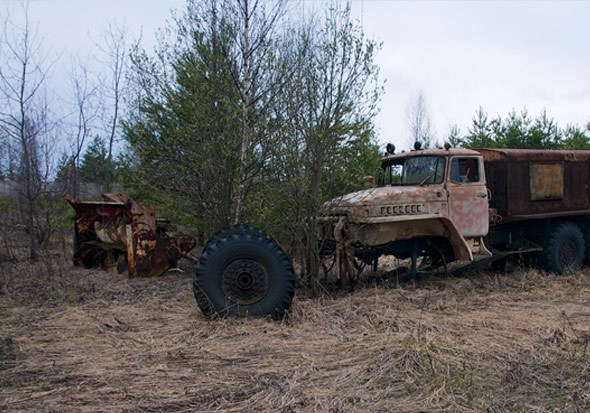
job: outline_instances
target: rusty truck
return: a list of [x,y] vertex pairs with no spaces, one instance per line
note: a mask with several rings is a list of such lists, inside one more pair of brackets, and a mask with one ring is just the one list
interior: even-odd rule
[[[375,183],[367,179],[365,189],[330,200],[324,204],[321,216],[316,219],[321,255],[333,257],[335,270],[343,283],[354,278],[359,269],[368,264],[376,268],[381,255],[391,255],[409,262],[408,273],[455,264],[493,263],[500,267],[513,257],[559,275],[577,270],[590,259],[590,151],[565,150],[487,149],[472,150],[459,148],[419,149],[396,153],[393,145],[389,145]],[[209,243],[197,265],[194,277],[194,294],[204,314],[222,314],[283,315],[290,305],[294,286],[293,269],[284,253],[272,239],[260,231],[243,226],[223,231]]]

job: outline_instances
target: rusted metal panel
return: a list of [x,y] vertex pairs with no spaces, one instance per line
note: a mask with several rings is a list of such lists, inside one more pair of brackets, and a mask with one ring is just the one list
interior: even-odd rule
[[563,162],[547,163],[532,162],[529,164],[530,192],[530,201],[538,201],[560,199],[564,198],[564,166]]
[[590,151],[533,150],[513,149],[478,149],[485,159],[485,170],[491,195],[490,207],[496,209],[504,222],[526,219],[544,218],[590,213],[590,193],[589,189]]
[[379,187],[353,193],[331,200],[325,204],[324,208],[329,209],[334,215],[341,211],[347,214],[351,220],[360,219],[364,221],[368,218],[382,218],[393,219],[397,216],[408,214],[415,215],[432,214],[436,215],[446,213],[447,209],[447,194],[443,184],[437,185],[434,191],[429,187],[414,186],[396,187]]
[[557,162],[561,161],[590,162],[590,151],[586,150],[551,150],[529,149],[492,149],[486,148],[484,149],[476,149],[477,153],[481,153],[486,162],[502,161],[507,162],[513,161],[518,162],[548,162],[553,161]]
[[487,189],[484,185],[457,185],[449,184],[448,188],[449,194],[449,216],[464,237],[479,237],[487,235],[489,223],[489,211]]
[[[463,237],[481,237],[487,235],[489,227],[489,215],[488,192],[484,176],[481,172],[484,168],[481,157],[463,156],[451,158],[451,167],[449,171],[449,180],[447,183],[447,187],[449,202],[449,216],[452,222],[456,225]],[[466,168],[463,172],[460,167],[453,171],[452,165],[461,165]],[[458,181],[453,176],[454,172],[459,172],[459,176],[464,177]],[[471,172],[472,178],[469,178]]]
[[120,272],[127,271],[129,276],[157,276],[176,265],[179,259],[187,254],[196,244],[194,237],[184,235],[172,236],[166,222],[156,220],[154,208],[139,204],[122,194],[104,193],[102,202],[90,201],[80,201],[66,198],[75,211],[74,250],[74,264],[88,268],[99,267],[106,269],[116,268]]

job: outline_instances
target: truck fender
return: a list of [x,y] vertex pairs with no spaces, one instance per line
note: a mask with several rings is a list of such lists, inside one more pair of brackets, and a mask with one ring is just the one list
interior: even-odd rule
[[457,228],[452,221],[446,218],[441,217],[440,220],[446,235],[450,242],[454,252],[455,258],[458,260],[462,260],[473,261],[473,255],[469,246],[465,240],[461,235]]

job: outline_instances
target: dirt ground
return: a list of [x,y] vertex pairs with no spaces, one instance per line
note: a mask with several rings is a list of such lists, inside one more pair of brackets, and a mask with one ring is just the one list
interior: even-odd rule
[[0,412],[450,412],[589,412],[590,404],[590,270],[560,277],[520,269],[505,274],[483,273],[460,277],[430,276],[402,283],[395,279],[367,281],[353,292],[325,293],[320,299],[296,296],[290,316],[282,322],[259,319],[204,319],[192,297],[190,271],[169,273],[156,279],[126,279],[116,274],[74,268],[58,254],[34,265],[6,260],[0,266]]

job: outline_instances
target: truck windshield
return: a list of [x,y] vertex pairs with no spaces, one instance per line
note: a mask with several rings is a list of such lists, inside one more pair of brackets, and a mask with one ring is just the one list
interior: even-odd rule
[[420,156],[416,157],[410,157],[401,159],[397,159],[393,162],[383,165],[385,174],[384,185],[415,185],[438,184],[442,183],[444,178],[445,164],[445,158],[438,156]]

